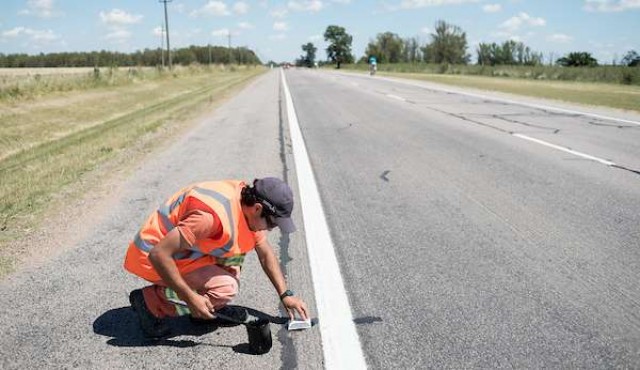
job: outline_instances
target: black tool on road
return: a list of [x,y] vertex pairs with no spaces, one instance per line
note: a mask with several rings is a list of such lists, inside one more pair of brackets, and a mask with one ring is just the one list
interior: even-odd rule
[[[272,344],[272,338],[269,319],[263,318],[256,318],[253,320],[246,320],[242,321],[232,317],[222,314],[219,312],[212,312],[216,317],[227,321],[245,326],[248,337],[248,343],[251,350],[256,354],[264,354],[270,351]],[[185,302],[179,300],[169,299],[170,302],[184,307],[189,307]]]

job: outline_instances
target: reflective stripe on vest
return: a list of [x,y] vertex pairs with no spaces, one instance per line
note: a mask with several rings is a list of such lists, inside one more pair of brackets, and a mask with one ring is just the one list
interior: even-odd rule
[[[230,237],[227,243],[220,248],[214,249],[208,254],[216,258],[219,264],[226,265],[237,265],[231,263],[238,262],[242,263],[244,259],[244,254],[226,258],[221,257],[230,251],[234,244],[235,240],[235,227],[230,227]],[[172,230],[175,226],[169,217],[170,213],[183,202],[188,191],[186,191],[174,202],[169,206],[163,205],[157,211],[160,219],[167,233]],[[213,190],[196,187],[190,190],[195,191],[203,195],[210,196],[223,205],[228,217],[233,218],[232,212],[229,199],[223,195]],[[195,259],[203,257],[205,254],[197,250],[192,250],[189,252],[179,252],[172,257],[177,260],[188,259]],[[139,231],[134,238],[134,245],[142,251],[149,253],[153,245],[143,239]],[[193,247],[199,248],[197,244]]]
[[[164,288],[165,297],[169,300],[175,300],[180,301],[181,299],[180,298],[175,291],[168,287]],[[191,313],[189,308],[179,304],[173,303],[174,306],[176,310],[177,315],[180,316],[188,315]]]

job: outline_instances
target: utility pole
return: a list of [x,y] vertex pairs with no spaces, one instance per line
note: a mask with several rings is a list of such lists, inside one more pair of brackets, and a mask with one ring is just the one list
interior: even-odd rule
[[164,25],[161,25],[161,33],[160,37],[161,45],[161,57],[162,67],[164,70],[165,65],[164,46]]
[[231,64],[232,55],[231,50],[231,32],[229,29],[228,34],[228,51],[229,57],[228,55],[229,60],[229,64]]
[[168,62],[169,69],[172,69],[172,59],[170,50],[169,31],[168,18],[167,7],[167,3],[173,1],[171,0],[160,0],[158,1],[164,4],[165,23],[166,37],[167,46]]

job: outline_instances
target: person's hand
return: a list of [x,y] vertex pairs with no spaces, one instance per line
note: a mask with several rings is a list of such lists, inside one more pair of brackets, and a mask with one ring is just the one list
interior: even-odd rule
[[299,315],[302,319],[307,320],[308,318],[308,310],[306,304],[301,299],[294,296],[288,296],[281,300],[288,313],[291,320],[295,320],[295,312],[297,311]]
[[212,304],[208,298],[204,296],[194,293],[189,298],[186,302],[188,304],[191,314],[194,318],[205,319],[215,319],[212,313],[214,308]]

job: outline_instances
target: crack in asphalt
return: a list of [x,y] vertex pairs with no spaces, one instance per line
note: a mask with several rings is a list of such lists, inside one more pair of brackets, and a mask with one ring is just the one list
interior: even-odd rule
[[460,119],[464,121],[470,122],[481,126],[496,130],[503,133],[511,134],[515,133],[513,131],[509,131],[496,126],[494,126],[489,124],[474,120],[464,115],[452,113],[447,111],[435,108],[431,106],[423,106],[426,108],[440,113]]
[[[504,133],[511,135],[513,135],[517,132],[507,130],[485,123],[474,120],[468,117],[463,114],[457,114],[425,105],[424,107],[431,110],[460,119],[464,121],[469,122],[498,131]],[[630,172],[636,175],[640,175],[640,171],[632,168],[616,164],[608,166],[610,167]],[[569,116],[574,117],[582,117],[582,115],[572,115],[561,113],[557,113],[539,109],[549,115]],[[506,121],[511,121],[497,115],[492,115],[496,118],[500,118]],[[555,128],[554,134],[560,131]],[[547,129],[553,129],[548,127],[547,127]],[[543,128],[541,125],[539,128]],[[634,127],[628,126],[632,128]]]
[[640,175],[640,170],[637,170],[620,165],[616,164],[612,164],[614,165],[609,166],[618,169],[619,169],[630,172],[637,175]]
[[[288,334],[286,327],[284,325],[278,330],[277,337],[282,346],[281,357],[281,369],[292,369],[298,367],[297,360],[297,351],[292,339]],[[280,84],[278,102],[279,128],[280,158],[283,168],[283,179],[285,183],[289,183],[289,177],[288,175],[289,169],[287,165],[286,155],[285,132],[283,114],[282,81]],[[289,254],[289,243],[290,239],[288,234],[282,233],[279,241],[280,261],[281,270],[285,277],[287,277],[287,265],[292,260]],[[288,315],[279,305],[279,311],[286,316]]]
[[506,115],[492,114],[491,117],[503,120],[507,122],[522,125],[527,127],[538,128],[544,130],[548,130],[553,132],[553,134],[556,134],[560,132],[560,129],[557,128],[540,125],[538,125],[517,120],[512,118],[508,118],[508,116],[514,116],[512,115]]
[[608,124],[601,121],[600,122],[594,121],[589,121],[588,124],[591,125],[602,127],[608,127],[621,129],[625,129],[629,128],[630,129],[640,129],[640,126],[624,125],[622,125]]

